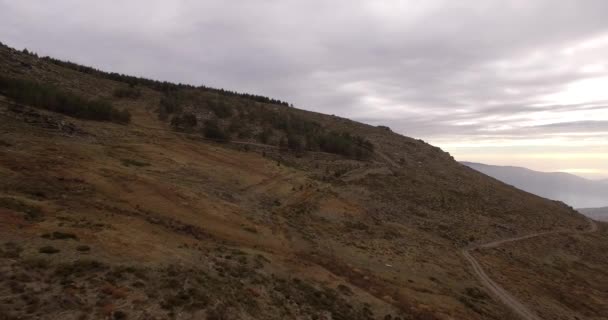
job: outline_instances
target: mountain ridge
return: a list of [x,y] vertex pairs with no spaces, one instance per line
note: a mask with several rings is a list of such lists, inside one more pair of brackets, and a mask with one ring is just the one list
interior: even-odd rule
[[510,166],[498,166],[464,161],[463,164],[490,176],[528,192],[554,200],[560,200],[574,207],[580,208],[587,207],[599,207],[607,204],[608,194],[608,187],[600,180],[592,180],[564,172],[541,172],[522,167]]
[[597,208],[582,208],[578,209],[578,211],[590,217],[599,221],[604,221],[608,222],[608,207],[599,207]]

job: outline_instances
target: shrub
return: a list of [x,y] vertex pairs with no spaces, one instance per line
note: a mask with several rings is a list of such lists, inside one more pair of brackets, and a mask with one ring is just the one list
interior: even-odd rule
[[237,118],[233,118],[228,127],[228,132],[233,133],[239,133],[239,137],[240,136],[243,128],[243,122],[239,119]]
[[263,143],[265,144],[269,142],[272,135],[272,130],[269,128],[264,128],[263,131],[258,134],[258,140]]
[[162,97],[161,98],[160,103],[161,107],[161,111],[168,114],[179,113],[181,112],[183,108],[182,106],[183,102],[181,97],[175,92],[169,92]]
[[78,240],[78,238],[75,234],[69,233],[67,233],[56,231],[52,233],[52,238],[55,239],[71,239]]
[[55,270],[54,275],[61,277],[76,277],[95,272],[107,270],[109,266],[107,266],[101,262],[94,260],[77,260],[72,262],[59,265]]
[[300,152],[305,150],[314,151],[320,151],[337,154],[358,159],[364,159],[369,157],[373,152],[373,144],[362,137],[344,132],[327,131],[319,124],[283,110],[278,111],[267,108],[260,108],[257,113],[250,113],[255,115],[251,121],[257,121],[262,125],[264,129],[257,137],[258,141],[267,144],[274,130],[281,131],[285,134],[286,140],[281,139],[279,146],[284,149],[288,149],[296,152]]
[[96,99],[90,100],[75,94],[61,91],[53,86],[23,79],[9,78],[0,76],[0,93],[12,99],[18,103],[29,105],[33,107],[41,108],[60,113],[77,118],[100,121],[110,121],[118,123],[126,123],[130,122],[130,113],[126,110],[119,111],[107,101]]
[[207,120],[204,124],[203,133],[206,138],[219,140],[224,141],[229,141],[230,139],[229,135],[221,128],[216,120]]
[[304,146],[300,137],[297,136],[290,133],[287,137],[287,143],[288,149],[293,151],[300,152],[304,150]]
[[24,250],[20,246],[13,242],[8,242],[4,244],[5,250],[0,249],[0,257],[5,258],[19,258],[21,253]]
[[222,101],[210,101],[208,104],[209,107],[215,115],[219,118],[227,118],[232,116],[233,112],[229,105]]
[[191,113],[185,113],[182,115],[177,115],[172,118],[171,123],[174,129],[183,130],[190,130],[195,127],[197,126],[197,119],[195,115]]
[[49,268],[49,263],[47,260],[39,258],[31,258],[23,260],[23,265],[26,270],[36,270],[43,269],[45,270]]
[[137,88],[129,86],[130,87],[123,87],[115,89],[113,93],[114,97],[121,98],[136,99],[140,97],[141,95],[141,90]]
[[373,144],[361,137],[348,134],[350,133],[345,133],[329,132],[331,133],[321,135],[317,138],[320,149],[325,152],[338,154],[351,157],[355,157],[359,159],[369,157],[373,151]]
[[123,320],[127,319],[127,314],[125,312],[118,310],[119,311],[114,311],[113,315],[113,319],[118,320]]
[[115,120],[115,122],[122,123],[130,123],[131,119],[131,115],[129,111],[125,109],[118,111],[115,112],[113,116]]
[[41,247],[39,250],[40,253],[49,254],[54,254],[60,252],[60,250],[51,246],[43,246],[45,247]]
[[149,163],[131,159],[121,159],[121,163],[125,166],[129,167],[130,166],[143,167],[151,165]]
[[42,215],[42,210],[38,207],[32,206],[21,201],[16,199],[5,197],[7,198],[0,198],[0,208],[4,208],[15,211],[19,212],[24,213],[25,219],[30,221],[39,219]]
[[76,250],[82,252],[89,252],[91,248],[87,245],[79,245],[80,246],[76,247]]
[[226,305],[224,304],[218,304],[213,308],[207,309],[206,312],[206,319],[211,320],[221,320],[228,319],[228,309]]

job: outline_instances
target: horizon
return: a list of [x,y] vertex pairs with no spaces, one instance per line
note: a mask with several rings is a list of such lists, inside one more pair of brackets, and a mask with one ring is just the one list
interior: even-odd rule
[[554,174],[567,174],[588,180],[593,181],[600,182],[608,180],[604,177],[587,177],[583,174],[575,172],[561,171],[543,171],[521,166],[506,164],[502,165],[500,164],[484,163],[473,161],[461,160],[457,160],[461,163],[467,163],[483,165],[489,166],[500,167],[509,167],[525,169],[541,173]]
[[[263,95],[289,102],[302,109],[336,115],[373,125],[387,125],[397,133],[422,139],[451,153],[457,160],[496,165],[518,166],[542,172],[564,172],[595,180],[608,178],[608,91],[608,67],[603,58],[608,52],[608,27],[602,13],[608,11],[608,3],[593,0],[577,6],[576,15],[570,14],[576,2],[516,1],[507,3],[466,1],[456,4],[445,1],[433,1],[422,4],[389,2],[352,5],[348,2],[326,3],[280,3],[252,2],[238,6],[212,1],[203,4],[185,1],[171,3],[134,1],[117,6],[111,2],[90,4],[70,1],[18,3],[0,0],[0,17],[5,25],[0,31],[0,41],[9,46],[110,71],[168,81],[188,83]],[[68,17],[61,16],[67,10],[77,13]],[[445,28],[428,21],[443,21]]]

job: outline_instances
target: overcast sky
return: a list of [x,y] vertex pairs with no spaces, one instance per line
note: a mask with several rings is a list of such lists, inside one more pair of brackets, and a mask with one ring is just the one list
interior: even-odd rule
[[26,47],[36,52],[108,70],[166,80],[205,85],[265,95],[288,101],[300,108],[338,115],[373,124],[386,124],[399,133],[423,139],[450,152],[459,160],[518,165],[544,171],[566,171],[593,178],[608,178],[608,1],[555,0],[479,1],[384,1],[258,0],[228,1],[166,1],[0,0],[0,41],[20,49]]

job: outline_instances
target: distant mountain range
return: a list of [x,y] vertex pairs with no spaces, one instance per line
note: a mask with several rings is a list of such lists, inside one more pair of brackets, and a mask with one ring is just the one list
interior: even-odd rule
[[608,222],[608,207],[603,207],[601,208],[590,208],[578,209],[578,211],[594,219]]
[[608,206],[608,180],[590,180],[572,174],[560,172],[540,172],[521,167],[507,166],[497,166],[471,162],[462,162],[463,164],[487,175],[523,190],[546,198],[562,201],[575,208],[592,208]]

